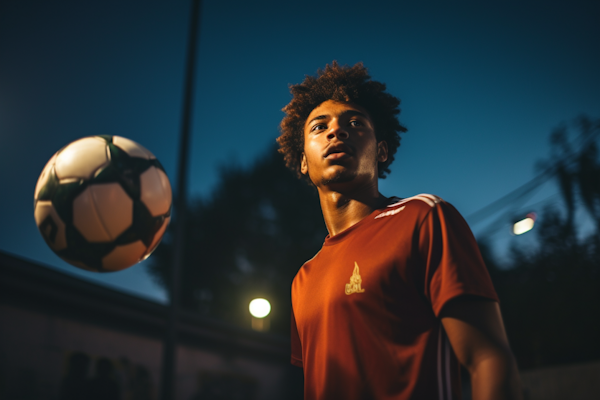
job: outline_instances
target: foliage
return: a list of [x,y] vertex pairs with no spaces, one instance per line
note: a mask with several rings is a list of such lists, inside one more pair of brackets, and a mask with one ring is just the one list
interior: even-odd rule
[[[251,168],[229,167],[222,169],[219,185],[209,200],[198,200],[190,209],[185,228],[186,234],[181,300],[184,308],[198,312],[206,316],[228,321],[244,327],[250,327],[249,302],[253,297],[266,297],[273,304],[270,319],[271,331],[289,334],[291,302],[290,297],[291,283],[298,269],[319,250],[327,233],[320,209],[316,190],[297,178],[285,167],[281,155],[272,147]],[[169,266],[171,262],[171,244],[168,240],[155,251],[151,271],[162,284],[169,282]]]
[[[555,208],[547,208],[541,214],[541,218],[535,229],[537,246],[525,248],[512,247],[512,261],[508,269],[497,268],[484,243],[482,249],[500,298],[508,336],[520,367],[524,369],[546,365],[589,361],[600,359],[600,320],[600,161],[598,157],[597,137],[600,132],[600,121],[593,122],[586,118],[581,118],[577,123],[580,133],[579,138],[569,141],[568,130],[563,126],[551,135],[551,160],[544,163],[555,168],[556,177],[565,205],[564,213]],[[576,210],[579,206],[595,228],[592,233],[583,236],[576,228]]]

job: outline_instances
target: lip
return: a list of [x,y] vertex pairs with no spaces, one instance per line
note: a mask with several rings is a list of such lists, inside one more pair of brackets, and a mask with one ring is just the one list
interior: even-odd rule
[[337,159],[352,155],[353,153],[352,149],[346,144],[340,143],[341,144],[330,145],[326,150],[323,157],[327,159]]
[[337,153],[332,153],[325,157],[326,159],[333,160],[344,158],[349,156],[349,154],[344,152],[335,152]]

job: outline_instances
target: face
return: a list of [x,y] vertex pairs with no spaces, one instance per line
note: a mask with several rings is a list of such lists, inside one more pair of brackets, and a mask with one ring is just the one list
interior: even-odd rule
[[387,145],[385,141],[377,142],[373,123],[367,112],[361,107],[353,104],[328,100],[317,107],[311,112],[305,123],[304,130],[304,151],[301,163],[301,172],[308,175],[313,183],[318,187],[351,183],[377,183],[378,172],[377,163],[387,161]]

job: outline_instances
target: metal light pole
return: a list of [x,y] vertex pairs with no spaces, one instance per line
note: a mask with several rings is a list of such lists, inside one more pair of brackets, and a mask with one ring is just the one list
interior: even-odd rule
[[179,307],[180,278],[183,259],[186,214],[187,174],[189,140],[191,123],[196,54],[201,7],[201,0],[192,0],[192,8],[190,18],[190,26],[187,53],[181,132],[179,154],[179,160],[177,180],[177,196],[175,200],[174,208],[176,221],[173,241],[174,245],[172,262],[170,298],[166,331],[164,340],[161,376],[161,400],[171,400],[175,398],[176,359],[177,343],[177,323]]

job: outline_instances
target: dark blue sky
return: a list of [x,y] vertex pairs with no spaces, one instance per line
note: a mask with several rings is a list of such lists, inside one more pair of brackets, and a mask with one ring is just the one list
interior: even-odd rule
[[[219,166],[230,163],[248,165],[275,140],[282,107],[290,100],[288,86],[335,59],[344,65],[364,61],[373,78],[387,83],[389,91],[402,99],[401,121],[408,127],[391,174],[380,186],[385,195],[408,196],[424,192],[438,194],[452,203],[466,216],[533,178],[535,161],[548,156],[548,134],[559,125],[583,113],[600,118],[600,2],[485,2],[321,1],[204,1],[195,97],[190,174],[190,197],[208,196],[217,179]],[[56,150],[79,137],[97,134],[121,135],[137,141],[156,154],[174,183],[180,122],[184,65],[190,5],[189,1],[104,1],[100,2],[3,0],[0,9],[0,170],[2,180],[0,246],[2,250],[145,296],[164,298],[147,277],[143,263],[120,273],[99,275],[76,270],[58,259],[44,243],[35,226],[32,207],[33,190],[41,169]],[[558,192],[550,183],[530,202],[535,203]],[[505,244],[512,239],[501,225],[494,240]],[[484,223],[472,226],[476,233],[488,228]]]

